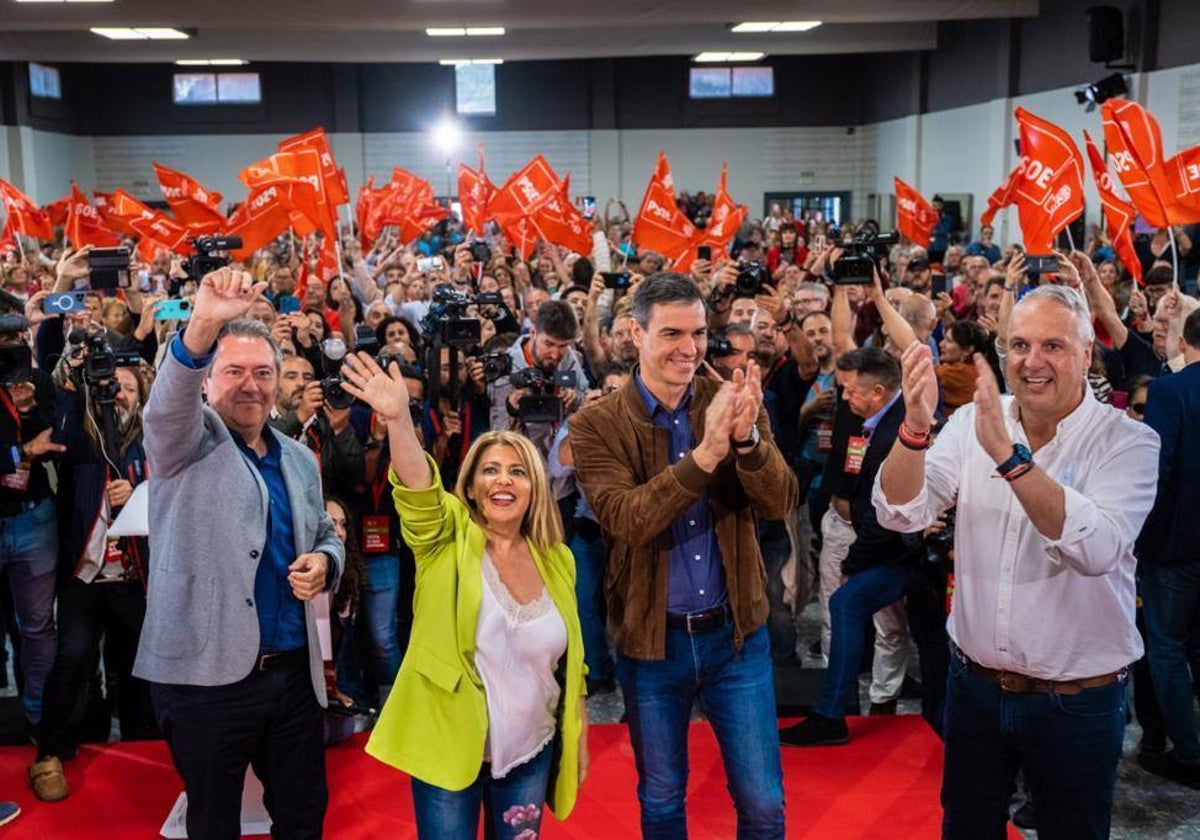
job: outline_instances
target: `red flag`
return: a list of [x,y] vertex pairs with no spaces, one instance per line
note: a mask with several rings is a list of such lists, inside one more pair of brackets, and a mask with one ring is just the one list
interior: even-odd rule
[[64,233],[72,248],[78,249],[86,245],[92,245],[96,247],[114,247],[120,244],[120,238],[105,227],[98,212],[89,202],[85,194],[72,183],[72,193]]
[[479,171],[471,169],[464,164],[460,164],[458,183],[458,193],[464,225],[478,236],[483,236],[483,224],[490,216],[489,205],[498,190],[486,174],[484,166],[484,149],[481,143],[478,148],[479,154]]
[[1186,150],[1169,159],[1164,150],[1159,125],[1150,112],[1137,103],[1122,98],[1102,103],[1105,138],[1114,167],[1138,211],[1149,224],[1160,228],[1200,221],[1200,146]]
[[529,260],[533,255],[539,235],[530,218],[524,216],[505,220],[497,220],[506,237],[525,261]]
[[1189,223],[1200,221],[1200,145],[1181,152],[1166,162],[1168,178],[1177,196],[1176,209]]
[[649,182],[642,204],[635,219],[632,237],[640,249],[657,251],[666,258],[667,263],[678,270],[686,271],[694,257],[692,242],[696,234],[696,228],[677,207],[669,164],[665,153],[660,150],[654,173]]
[[1025,247],[1029,253],[1044,254],[1051,251],[1056,235],[1083,212],[1083,163],[1081,154],[1070,135],[1061,128],[1019,107],[1014,111],[1020,127],[1020,147],[1022,155],[1014,200],[1017,205]]
[[1014,200],[1021,173],[1019,166],[1011,172],[1003,184],[998,187],[989,197],[987,201],[987,206],[980,217],[980,226],[991,226],[995,215],[999,210],[1011,205]]
[[187,174],[154,162],[153,166],[162,191],[176,219],[193,229],[197,233],[215,233],[227,226],[226,220],[219,208],[222,197],[220,193],[207,190],[197,181]]
[[107,207],[102,211],[98,208],[102,218],[109,227],[141,238],[139,251],[143,256],[148,253],[152,257],[155,251],[161,248],[180,254],[189,254],[188,242],[193,232],[176,220],[159,211],[149,208],[123,190],[119,189],[108,196]]
[[704,230],[698,231],[695,246],[708,245],[716,255],[726,253],[730,242],[736,235],[748,213],[748,208],[743,205],[737,205],[727,191],[727,164],[724,164],[720,173],[712,211],[707,225]]
[[33,203],[21,190],[0,178],[0,196],[7,219],[5,229],[10,233],[16,232],[40,239],[53,239],[53,228],[49,214]]
[[578,254],[589,255],[592,249],[591,223],[569,199],[569,177],[564,180],[558,193],[552,197],[533,218],[534,226],[546,241],[563,246]]
[[47,205],[43,208],[49,216],[52,227],[62,227],[65,223],[68,209],[70,202],[70,197],[69,195]]
[[360,189],[356,206],[356,223],[363,252],[368,253],[373,244],[373,238],[367,238],[367,220],[376,197],[376,191],[374,187],[374,179],[371,175]]
[[277,145],[280,152],[311,150],[317,154],[319,163],[318,175],[323,183],[323,189],[332,208],[349,202],[349,195],[343,171],[338,169],[327,137],[322,127],[281,141]]
[[1138,284],[1142,284],[1142,267],[1134,248],[1131,229],[1135,212],[1133,205],[1118,196],[1103,156],[1088,133],[1083,131],[1089,160],[1100,197],[1107,229],[1117,255],[1133,276]]
[[283,196],[283,188],[275,183],[267,186],[252,189],[246,199],[230,217],[227,225],[229,235],[241,237],[244,247],[233,254],[237,260],[245,260],[289,227],[289,203]]
[[428,182],[396,166],[391,181],[377,193],[368,214],[364,233],[373,241],[385,225],[397,225],[400,229],[401,242],[410,242],[418,238],[426,230],[449,215],[449,211],[436,204],[433,187]]
[[539,154],[511,176],[495,194],[489,204],[490,213],[499,221],[511,220],[524,216],[533,216],[560,191],[560,180],[543,156]]
[[316,230],[320,230],[327,239],[336,238],[336,221],[333,207],[327,200],[324,191],[324,181],[321,176],[319,152],[311,148],[301,148],[297,150],[277,153],[244,169],[238,179],[252,189],[274,185],[279,187],[280,200],[290,205],[292,224],[303,237]]
[[897,203],[898,229],[909,240],[923,248],[928,248],[939,217],[928,201],[915,189],[899,178],[894,176],[894,181]]

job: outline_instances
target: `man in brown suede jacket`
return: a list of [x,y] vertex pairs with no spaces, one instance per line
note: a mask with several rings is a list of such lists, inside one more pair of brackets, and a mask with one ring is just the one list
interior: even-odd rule
[[758,517],[781,518],[798,505],[798,483],[773,440],[762,403],[761,372],[753,361],[729,383],[695,374],[705,355],[707,332],[705,306],[696,285],[686,276],[661,272],[646,279],[633,293],[634,336],[641,362],[627,386],[578,413],[570,423],[578,478],[610,544],[606,586],[610,630],[618,644],[617,666],[638,767],[642,830],[645,837],[686,838],[687,730],[693,703],[698,701],[717,737],[738,816],[739,836],[784,837],[782,775],[777,738],[772,666],[765,621],[768,607],[756,525]]

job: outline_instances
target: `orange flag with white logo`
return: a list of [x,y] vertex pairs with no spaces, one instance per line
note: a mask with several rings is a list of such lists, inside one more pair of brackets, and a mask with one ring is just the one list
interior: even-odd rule
[[1100,197],[1107,230],[1117,256],[1130,272],[1138,284],[1142,285],[1142,268],[1141,263],[1135,252],[1132,234],[1132,228],[1135,212],[1134,206],[1117,195],[1113,181],[1103,156],[1088,133],[1083,131],[1089,160]]
[[1077,146],[1069,134],[1061,128],[1019,107],[1015,111],[1020,130],[1020,147],[1022,155],[1014,198],[1026,249],[1029,253],[1044,254],[1051,251],[1056,235],[1083,212],[1083,160]]
[[155,162],[153,166],[161,189],[175,218],[199,234],[215,234],[226,226],[226,218],[219,208],[222,197],[221,193],[208,190],[186,173],[164,166]]
[[664,152],[660,150],[654,172],[647,187],[641,206],[635,218],[632,237],[640,250],[652,250],[661,253],[672,267],[681,271],[686,271],[694,258],[692,243],[697,229],[677,207],[673,181],[668,160]]
[[241,237],[243,244],[242,249],[233,253],[236,259],[245,260],[289,227],[291,205],[283,196],[283,186],[276,184],[253,188],[246,199],[228,219],[228,235]]
[[715,256],[727,253],[729,245],[741,227],[748,213],[748,208],[744,205],[737,205],[727,191],[727,177],[728,165],[723,163],[713,204],[713,209],[705,228],[697,232],[695,246],[708,245]]
[[105,226],[97,210],[89,202],[85,194],[72,183],[72,193],[64,233],[73,250],[88,245],[99,247],[114,247],[120,244],[120,238]]

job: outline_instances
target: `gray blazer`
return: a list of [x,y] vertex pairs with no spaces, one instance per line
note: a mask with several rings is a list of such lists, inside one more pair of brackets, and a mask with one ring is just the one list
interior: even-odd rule
[[[253,599],[256,571],[267,536],[268,490],[257,469],[240,449],[218,414],[201,401],[201,383],[206,373],[180,364],[169,347],[144,410],[144,439],[149,465],[150,562],[146,613],[133,674],[152,682],[209,686],[230,684],[246,677],[255,664],[261,635]],[[334,588],[343,568],[344,549],[325,510],[317,461],[310,450],[293,440],[277,434],[282,450],[281,466],[292,508],[296,555],[319,550],[332,558]],[[326,692],[313,605],[309,601],[305,606],[312,683],[321,706],[326,705]]]

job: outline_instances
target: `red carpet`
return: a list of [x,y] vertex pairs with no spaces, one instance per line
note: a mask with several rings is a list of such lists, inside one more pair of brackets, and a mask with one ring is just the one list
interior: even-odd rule
[[[941,744],[918,715],[850,719],[851,745],[811,750],[783,750],[787,805],[788,838],[938,838]],[[4,839],[154,838],[181,787],[162,741],[100,747],[86,746],[66,768],[73,793],[67,800],[52,805],[36,802],[25,781],[25,771],[34,754],[32,748],[0,748],[0,798],[16,798],[25,813],[0,833]],[[338,840],[415,837],[409,788],[403,776],[362,753],[364,734],[327,752],[331,796],[325,836]],[[546,821],[543,838],[635,838],[639,836],[633,755],[624,726],[600,725],[591,728],[591,774],[570,820],[563,825]],[[735,836],[735,818],[714,738],[707,724],[693,724],[690,738],[689,833],[696,840],[726,840]]]

